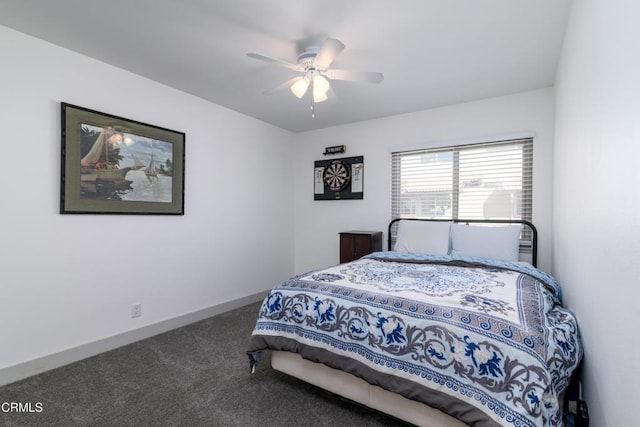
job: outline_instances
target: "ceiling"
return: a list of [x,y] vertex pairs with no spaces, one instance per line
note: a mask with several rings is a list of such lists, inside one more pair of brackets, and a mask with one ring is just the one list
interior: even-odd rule
[[[570,0],[185,0],[0,0],[0,24],[159,82],[293,132],[305,131],[552,86],[570,9]],[[333,63],[332,68],[382,72],[385,80],[378,84],[331,81],[332,90],[327,101],[316,105],[316,118],[311,117],[309,96],[299,100],[287,89],[268,95],[262,93],[296,76],[294,71],[250,58],[246,54],[251,52],[295,63],[297,54],[308,45],[319,45],[327,37],[339,39],[347,46]]]

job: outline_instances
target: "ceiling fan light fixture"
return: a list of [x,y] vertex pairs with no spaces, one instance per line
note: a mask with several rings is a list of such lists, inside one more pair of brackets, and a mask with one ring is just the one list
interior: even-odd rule
[[318,94],[314,92],[313,96],[314,100],[314,103],[319,103],[324,101],[328,99],[326,93],[322,93]]
[[327,98],[327,92],[330,87],[328,80],[320,74],[316,74],[313,79],[313,98],[315,103],[324,102]]
[[295,81],[290,88],[294,95],[299,98],[302,98],[305,94],[308,88],[310,83],[308,79],[305,77],[301,77]]
[[297,63],[293,63],[268,57],[255,53],[247,53],[248,57],[284,67],[304,75],[290,79],[273,89],[262,92],[268,96],[277,90],[289,88],[297,98],[302,99],[309,90],[311,85],[311,103],[312,117],[315,117],[314,110],[314,104],[328,100],[327,94],[330,89],[329,80],[336,80],[375,83],[380,83],[383,79],[383,74],[376,72],[365,72],[335,69],[331,69],[331,66],[338,55],[345,49],[345,45],[337,39],[326,38],[320,47],[310,46],[297,56]]

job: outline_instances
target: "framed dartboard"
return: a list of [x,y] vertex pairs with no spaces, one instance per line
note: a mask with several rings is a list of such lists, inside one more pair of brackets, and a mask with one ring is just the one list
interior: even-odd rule
[[315,161],[314,170],[314,200],[363,199],[363,167],[364,161],[363,156]]

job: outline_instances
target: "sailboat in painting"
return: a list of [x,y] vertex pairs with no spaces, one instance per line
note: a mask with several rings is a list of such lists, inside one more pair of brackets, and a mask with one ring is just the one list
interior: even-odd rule
[[112,128],[108,127],[103,129],[87,154],[81,160],[81,188],[86,191],[96,191],[96,186],[100,186],[104,183],[110,183],[110,185],[123,186],[127,187],[130,182],[125,179],[125,175],[133,168],[129,167],[120,168],[109,162],[109,147],[118,144],[122,141],[122,134]]
[[141,169],[146,166],[145,165],[142,161],[139,160],[136,156],[132,155],[132,159],[134,160],[134,164],[132,168],[132,170],[136,171]]
[[151,157],[149,164],[145,170],[145,176],[146,174],[148,180],[152,183],[156,181],[157,179],[158,172],[155,165],[154,161],[154,157],[153,146],[152,144]]

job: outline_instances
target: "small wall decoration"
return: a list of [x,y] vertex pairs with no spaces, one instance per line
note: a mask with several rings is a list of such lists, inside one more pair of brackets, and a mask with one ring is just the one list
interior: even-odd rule
[[61,102],[62,134],[62,153],[60,213],[65,214],[153,214],[184,215],[184,178],[185,134],[175,131],[68,104]]
[[346,145],[339,145],[335,146],[331,146],[325,147],[325,151],[324,151],[323,155],[329,155],[342,154],[346,152]]
[[363,181],[364,161],[363,156],[352,157],[329,160],[323,160],[315,161],[314,172],[314,200],[363,199]]

